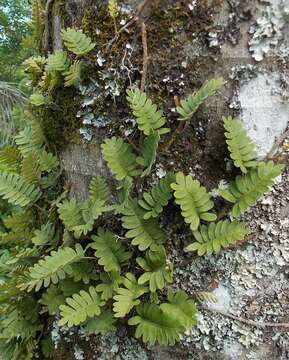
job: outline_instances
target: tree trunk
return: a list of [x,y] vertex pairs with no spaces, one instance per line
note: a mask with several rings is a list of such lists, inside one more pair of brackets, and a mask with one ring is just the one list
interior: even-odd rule
[[[80,92],[71,93],[68,98],[70,113],[64,113],[63,123],[57,131],[61,133],[61,153],[62,165],[72,190],[70,195],[84,200],[87,196],[89,181],[92,175],[110,176],[101,157],[100,146],[104,139],[115,134],[125,137],[134,131],[132,117],[127,106],[125,90],[132,85],[143,85],[150,98],[164,109],[170,127],[175,131],[178,125],[174,109],[180,98],[194,91],[208,79],[222,77],[228,81],[226,85],[214,98],[209,99],[171,146],[168,152],[160,154],[157,161],[157,171],[173,169],[191,173],[210,190],[214,189],[221,180],[228,179],[229,173],[225,161],[226,153],[221,116],[237,115],[241,118],[258,147],[259,158],[271,157],[278,147],[288,124],[288,88],[288,54],[285,43],[282,49],[282,38],[288,29],[285,19],[287,5],[281,0],[265,2],[261,1],[185,0],[121,1],[120,15],[117,20],[118,29],[137,14],[137,19],[115,37],[113,21],[108,15],[106,0],[67,0],[63,3],[48,0],[46,16],[46,28],[45,51],[51,52],[62,47],[60,27],[79,27],[97,43],[96,52],[85,58],[86,66],[84,82],[98,81],[93,111],[97,119],[97,127],[82,124],[83,118],[76,116],[84,101]],[[87,343],[76,337],[75,341],[84,352],[84,359],[180,359],[245,359],[253,352],[252,359],[273,359],[286,358],[286,337],[269,327],[263,332],[256,327],[215,314],[213,310],[222,310],[247,318],[283,322],[285,295],[278,295],[270,286],[270,274],[284,274],[283,262],[289,252],[280,247],[279,239],[285,237],[285,229],[274,235],[264,225],[272,227],[282,214],[284,220],[288,214],[288,204],[280,199],[280,195],[288,185],[283,181],[277,187],[275,196],[269,205],[261,205],[246,217],[254,226],[260,239],[270,235],[269,256],[261,242],[250,242],[242,249],[231,249],[229,253],[203,260],[188,259],[179,249],[182,245],[181,240],[171,239],[168,244],[172,251],[170,257],[176,262],[176,284],[190,292],[197,290],[209,291],[215,288],[218,304],[209,311],[202,310],[199,329],[185,336],[181,344],[169,349],[157,348],[148,349],[130,338],[129,329],[120,329],[116,336],[98,337]],[[80,127],[93,136],[91,141],[84,141],[78,132]],[[67,359],[73,359],[73,349],[65,343],[59,353],[68,351]],[[148,58],[145,54],[143,22],[146,26],[148,53]],[[276,286],[281,288],[285,285],[281,275],[276,276]],[[276,305],[275,318],[271,319],[270,310],[273,301]],[[265,261],[267,270],[258,269]],[[270,43],[271,48],[268,55],[266,46]],[[263,223],[266,235],[259,228]],[[257,19],[261,19],[264,23],[256,25]],[[275,214],[272,205],[279,209]]]

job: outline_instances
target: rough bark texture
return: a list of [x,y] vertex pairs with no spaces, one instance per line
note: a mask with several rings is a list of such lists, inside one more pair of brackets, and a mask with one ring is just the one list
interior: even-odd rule
[[[159,155],[156,171],[173,168],[191,173],[210,189],[216,187],[220,180],[231,177],[224,160],[227,156],[223,137],[222,116],[230,114],[240,116],[252,137],[256,141],[260,158],[264,157],[280,146],[280,138],[288,126],[288,45],[284,39],[286,33],[288,41],[288,7],[285,1],[203,1],[160,1],[153,1],[140,18],[147,25],[149,59],[146,91],[167,113],[170,126],[175,129],[177,125],[176,117],[171,110],[175,106],[173,97],[191,93],[207,79],[223,76],[227,81],[227,85],[197,113],[193,120],[167,153]],[[180,230],[178,240],[169,234],[170,214],[167,226],[171,259],[176,263],[176,284],[189,292],[196,290],[214,290],[219,302],[208,310],[201,311],[199,328],[185,336],[181,344],[169,349],[161,348],[148,349],[130,338],[130,329],[121,328],[117,334],[91,339],[87,342],[77,332],[72,338],[64,333],[59,358],[74,359],[78,350],[84,356],[77,359],[266,359],[288,359],[288,337],[282,328],[267,327],[263,329],[245,324],[214,313],[214,309],[228,312],[244,318],[265,322],[288,322],[288,290],[286,265],[289,259],[288,226],[288,204],[286,172],[275,188],[273,194],[267,196],[258,207],[245,216],[258,235],[242,247],[235,248],[209,258],[196,259],[187,257],[181,249],[187,232]],[[109,44],[114,35],[112,23],[107,14],[105,1],[89,0],[67,0],[58,13],[56,4],[50,7],[48,49],[57,49],[62,46],[59,36],[60,23],[81,28],[97,43],[98,53],[87,59],[88,71],[86,81],[97,80],[104,93],[94,104],[96,113],[107,120],[101,131],[94,127],[87,129],[95,135],[88,145],[76,134],[64,137],[68,147],[61,153],[62,165],[72,186],[72,195],[83,200],[87,195],[89,177],[98,174],[108,175],[101,157],[100,146],[104,137],[134,131],[125,97],[125,89],[132,84],[140,84],[143,59],[140,22],[133,23],[113,44]],[[133,16],[139,1],[119,1],[122,5],[119,20]],[[76,94],[70,101],[76,101],[75,117],[83,99]]]

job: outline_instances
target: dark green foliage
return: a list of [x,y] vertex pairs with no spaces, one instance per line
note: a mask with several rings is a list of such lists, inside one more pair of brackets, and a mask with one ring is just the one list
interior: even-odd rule
[[137,157],[136,162],[140,165],[145,168],[140,177],[144,177],[148,175],[151,171],[152,167],[154,164],[156,160],[158,144],[160,139],[160,136],[158,132],[152,131],[151,131],[150,135],[145,139],[141,156]]
[[82,56],[88,53],[92,50],[93,50],[96,44],[91,42],[91,39],[85,35],[82,31],[78,31],[74,29],[70,28],[67,29],[62,31],[62,35],[64,43],[68,50],[75,54],[75,55]]

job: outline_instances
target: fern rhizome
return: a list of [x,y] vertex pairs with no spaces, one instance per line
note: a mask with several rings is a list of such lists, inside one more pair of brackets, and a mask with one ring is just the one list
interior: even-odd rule
[[[256,203],[269,188],[282,170],[282,165],[257,161],[255,147],[240,122],[230,117],[224,119],[224,129],[229,153],[239,175],[227,188],[219,190],[220,198],[232,205],[226,216],[219,217],[210,194],[198,180],[183,172],[169,172],[149,189],[136,197],[134,189],[135,179],[139,183],[152,172],[162,138],[170,136],[164,113],[140,89],[132,88],[127,91],[127,99],[141,135],[142,141],[139,152],[121,137],[104,138],[101,154],[117,183],[118,195],[112,194],[105,178],[97,176],[91,180],[88,199],[79,202],[60,190],[61,179],[58,158],[49,152],[39,122],[32,117],[27,127],[16,136],[14,145],[0,150],[0,195],[6,205],[5,212],[1,213],[0,244],[0,347],[4,359],[28,359],[39,346],[39,340],[46,342],[44,335],[47,330],[47,318],[57,315],[60,326],[81,326],[87,334],[103,334],[116,329],[119,319],[124,319],[135,331],[135,336],[150,344],[172,345],[197,323],[197,308],[193,299],[209,299],[209,294],[191,297],[182,291],[170,287],[174,280],[173,264],[169,261],[166,244],[167,234],[161,223],[164,208],[174,201],[176,211],[180,211],[184,219],[183,226],[191,229],[191,236],[185,251],[194,252],[200,256],[213,254],[244,239],[251,232],[244,222],[238,220],[239,216]],[[66,50],[57,51],[46,58],[36,57],[26,60],[25,66],[35,90],[29,105],[30,111],[49,105],[52,92],[56,86],[74,86],[81,81],[82,57],[96,47],[80,30],[68,29],[62,32]],[[223,79],[214,79],[207,82],[194,94],[181,101],[177,111],[180,116],[179,121],[189,121],[201,104],[224,84]],[[120,219],[121,227],[108,228],[111,222],[102,221],[108,216]],[[110,1],[110,16],[117,16],[116,2]]]

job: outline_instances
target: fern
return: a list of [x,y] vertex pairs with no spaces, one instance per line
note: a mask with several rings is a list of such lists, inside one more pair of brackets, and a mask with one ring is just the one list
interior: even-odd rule
[[58,287],[54,285],[50,285],[50,287],[46,290],[48,291],[44,293],[39,301],[42,305],[46,306],[50,315],[54,315],[58,313],[59,311],[59,306],[63,304],[65,301],[65,297],[62,291]]
[[45,57],[38,56],[34,56],[25,60],[23,64],[25,68],[25,72],[28,73],[33,81],[38,81],[40,76],[41,76],[45,68],[46,62],[47,61]]
[[48,103],[49,99],[50,98],[46,97],[39,93],[35,93],[31,95],[29,99],[30,104],[32,104],[34,106],[39,107],[44,105]]
[[49,73],[57,72],[64,73],[68,70],[70,64],[66,52],[61,50],[57,50],[54,54],[50,54],[47,60],[46,71]]
[[216,215],[207,211],[212,209],[214,205],[209,196],[205,188],[200,185],[199,181],[195,180],[190,176],[185,176],[180,171],[176,176],[176,182],[170,186],[175,190],[174,195],[177,204],[180,205],[185,222],[189,224],[192,231],[195,231],[198,227],[200,223],[200,220],[211,221],[216,221]]
[[165,239],[164,233],[155,219],[144,220],[145,211],[137,204],[136,200],[129,200],[125,205],[122,211],[123,216],[122,219],[122,224],[123,228],[129,230],[125,235],[127,238],[132,239],[132,245],[138,246],[139,250],[143,251],[149,248],[153,250],[163,243]]
[[21,166],[21,175],[24,181],[28,183],[28,184],[32,184],[37,185],[39,182],[41,175],[40,165],[38,160],[38,156],[34,153],[32,152],[26,156],[22,161]]
[[1,171],[14,172],[18,172],[19,168],[19,165],[21,161],[21,155],[19,151],[16,147],[8,146],[0,150],[0,167]]
[[124,317],[131,311],[133,307],[139,305],[140,303],[139,297],[143,295],[147,290],[147,288],[143,286],[138,284],[136,279],[134,275],[130,273],[127,273],[123,283],[124,287],[117,288],[117,294],[112,298],[116,301],[113,304],[113,310],[115,313],[115,317],[120,318]]
[[104,335],[109,332],[115,331],[116,327],[114,326],[116,319],[114,318],[114,314],[108,310],[103,310],[100,315],[94,317],[88,320],[84,327],[84,330],[87,335],[93,335],[91,334],[97,335],[99,334]]
[[154,346],[157,342],[161,345],[174,345],[176,341],[180,340],[180,333],[184,331],[182,324],[173,316],[162,311],[160,307],[155,304],[145,303],[137,307],[137,311],[138,315],[133,317],[128,320],[128,324],[132,326],[137,326],[135,334],[135,338],[142,338],[144,342]]
[[227,247],[235,243],[244,239],[251,232],[246,228],[245,223],[236,221],[232,222],[226,221],[220,221],[217,223],[212,223],[208,226],[202,225],[199,230],[194,232],[193,234],[196,240],[196,241],[186,247],[186,251],[197,251],[198,255],[201,256],[205,254],[210,255],[214,252],[218,252],[222,247]]
[[105,179],[100,176],[96,176],[91,179],[91,180],[89,188],[90,199],[95,200],[101,200],[105,203],[107,203],[110,197],[110,193],[109,188],[105,180]]
[[121,243],[113,233],[109,231],[104,231],[101,227],[98,230],[98,236],[92,236],[92,240],[95,241],[89,246],[96,250],[95,255],[98,259],[98,264],[104,267],[104,270],[108,272],[115,271],[120,271],[122,263],[127,261],[131,257],[131,253],[126,251],[124,247]]
[[193,297],[198,301],[201,302],[207,302],[213,304],[218,302],[218,300],[215,294],[211,292],[201,291],[197,291],[193,293]]
[[59,306],[61,318],[58,324],[62,326],[66,324],[69,327],[80,324],[87,320],[87,318],[91,318],[95,316],[100,315],[101,311],[100,307],[104,305],[94,287],[90,286],[89,291],[80,290],[79,294],[74,294],[71,298],[67,298],[66,301],[67,305],[61,305]]
[[80,244],[76,244],[75,249],[68,247],[54,251],[36,264],[29,270],[29,281],[21,285],[20,288],[23,290],[31,291],[34,287],[36,292],[40,290],[42,286],[47,288],[51,283],[56,284],[61,280],[65,279],[67,275],[70,276],[73,274],[71,264],[78,262],[84,257],[84,251]]
[[141,175],[141,177],[144,177],[148,175],[151,171],[151,169],[156,160],[158,144],[160,140],[160,137],[158,133],[154,131],[151,131],[150,135],[144,140],[144,144],[141,156],[137,157],[136,162],[140,165],[145,168],[145,169]]
[[153,104],[151,100],[147,98],[146,94],[142,92],[139,89],[127,90],[127,100],[129,103],[137,122],[139,130],[143,132],[145,135],[149,136],[152,131],[157,131],[161,135],[171,131],[167,128],[163,128],[163,126],[166,122],[162,111],[157,110],[157,105]]
[[67,87],[76,86],[80,83],[81,79],[81,62],[79,61],[75,61],[65,73],[65,82],[64,86]]
[[204,84],[201,88],[192,95],[188,96],[185,100],[182,100],[180,105],[176,109],[180,116],[179,120],[186,120],[190,119],[193,115],[208,97],[214,95],[216,91],[220,89],[225,83],[223,79],[212,79]]
[[173,291],[168,291],[168,302],[160,305],[161,310],[166,314],[171,317],[175,317],[175,321],[180,323],[180,324],[186,331],[191,329],[193,326],[197,325],[197,309],[194,303],[188,296],[184,291],[178,291],[174,293]]
[[49,153],[45,150],[43,150],[39,155],[39,161],[40,169],[42,172],[46,172],[49,173],[56,169],[59,165],[59,162],[56,156],[55,156],[51,153]]
[[160,246],[157,251],[153,251],[149,250],[146,254],[145,258],[137,258],[136,260],[138,264],[146,273],[142,274],[138,280],[138,283],[142,285],[148,283],[149,283],[149,287],[151,292],[155,292],[159,289],[163,289],[167,283],[171,283],[173,279],[172,276],[172,266],[167,262],[165,250],[163,246]]
[[79,262],[72,264],[73,275],[73,281],[77,282],[81,282],[84,284],[88,284],[92,281],[94,280],[98,280],[99,277],[94,273],[94,264],[85,259]]
[[40,190],[32,184],[28,184],[17,174],[2,172],[0,175],[0,196],[7,201],[12,204],[17,205],[24,207],[36,201],[40,194]]
[[251,139],[248,136],[242,124],[237,120],[229,117],[224,119],[224,124],[226,140],[230,154],[235,166],[241,169],[242,173],[247,173],[247,168],[257,167],[256,155],[257,157],[255,146]]
[[103,282],[96,286],[96,291],[101,293],[101,299],[106,301],[112,298],[113,298],[114,292],[115,294],[118,289],[120,284],[122,284],[124,280],[124,278],[120,276],[121,275],[117,272],[113,272],[109,273],[101,273],[100,276],[100,280]]
[[136,157],[132,151],[131,145],[125,143],[121,138],[112,137],[111,139],[107,139],[102,145],[102,153],[104,158],[113,174],[115,175],[116,179],[120,181],[126,179],[130,179],[135,176],[139,174],[139,170],[137,168]]
[[153,187],[150,193],[146,192],[143,195],[143,199],[139,200],[139,205],[145,210],[144,219],[148,219],[152,217],[154,218],[159,216],[159,214],[163,211],[163,207],[167,205],[172,196],[172,191],[171,184],[176,180],[174,172],[169,172],[164,178],[160,180],[158,184]]
[[78,31],[74,29],[70,28],[66,29],[68,30],[63,30],[62,33],[64,44],[67,48],[67,49],[73,53],[78,56],[82,56],[88,53],[93,50],[96,44],[91,42],[91,39],[85,35],[82,31]]
[[25,157],[32,152],[36,152],[37,153],[43,149],[44,140],[44,136],[42,130],[40,126],[37,122],[33,121],[30,126],[25,127],[23,131],[22,131],[15,137],[15,141],[17,146],[23,157]]
[[119,15],[118,2],[117,0],[109,0],[108,3],[108,8],[109,14],[112,19],[116,19],[118,16]]
[[30,240],[37,246],[39,246],[44,245],[50,243],[54,240],[55,232],[55,228],[53,224],[51,223],[47,223],[43,225],[42,224],[41,228],[34,231],[34,235],[32,239]]
[[259,163],[257,168],[250,170],[250,172],[242,176],[237,176],[235,181],[229,185],[228,190],[219,190],[219,194],[226,200],[234,204],[233,208],[231,212],[233,217],[237,217],[248,209],[252,206],[254,206],[264,193],[268,191],[273,184],[276,177],[280,175],[284,167],[283,165],[275,165],[272,161],[266,162],[268,163],[262,162]]

